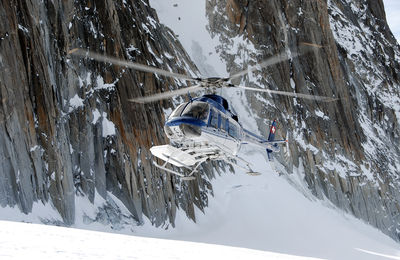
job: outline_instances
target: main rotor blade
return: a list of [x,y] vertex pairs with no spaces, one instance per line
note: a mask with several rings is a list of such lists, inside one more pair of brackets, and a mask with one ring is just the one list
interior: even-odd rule
[[94,52],[78,48],[76,48],[69,51],[69,54],[76,56],[83,57],[88,57],[96,60],[102,62],[111,63],[116,65],[123,66],[146,72],[154,73],[165,76],[170,77],[193,81],[198,81],[192,77],[182,74],[175,73],[164,70],[150,66],[149,66],[134,62],[122,60],[112,57],[104,55]]
[[261,68],[265,68],[289,59],[299,56],[300,55],[296,52],[292,52],[290,56],[285,51],[269,58],[264,61],[253,66],[252,67],[234,74],[227,79],[231,80],[239,77],[254,71],[256,70],[260,70]]
[[194,92],[199,90],[203,88],[200,84],[193,86],[179,89],[167,92],[159,93],[153,95],[131,99],[129,99],[130,102],[141,103],[147,103],[165,99],[178,95],[186,94],[189,92]]
[[313,95],[307,94],[297,93],[282,91],[255,88],[242,86],[236,86],[239,88],[246,90],[256,91],[269,93],[272,94],[282,95],[295,97],[300,98],[308,99],[313,100],[325,102],[332,102],[338,100],[338,98],[335,98],[323,96]]

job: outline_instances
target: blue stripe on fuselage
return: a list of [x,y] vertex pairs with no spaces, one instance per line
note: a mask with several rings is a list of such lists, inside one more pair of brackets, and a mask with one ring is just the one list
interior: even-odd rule
[[215,135],[215,136],[230,140],[241,141],[237,139],[230,136],[226,133],[224,133],[220,131],[216,130],[216,128],[210,127],[201,128],[204,133],[212,134],[210,135]]
[[206,124],[204,121],[190,117],[174,117],[174,118],[166,122],[165,125],[170,126],[178,126],[182,124],[187,124],[191,125],[200,126],[198,127],[206,126]]

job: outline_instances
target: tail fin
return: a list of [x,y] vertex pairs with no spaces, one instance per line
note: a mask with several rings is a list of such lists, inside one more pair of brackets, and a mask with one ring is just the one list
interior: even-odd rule
[[268,137],[268,141],[274,141],[276,129],[277,123],[276,125],[276,121],[275,119],[272,123],[270,130],[269,136]]
[[[268,138],[269,143],[270,142],[274,141],[275,137],[275,135],[277,124],[275,119],[272,123],[270,130],[270,131]],[[273,159],[272,154],[273,150],[266,148],[268,149],[266,149],[269,161],[272,161]],[[274,146],[277,146],[277,144],[274,144]]]

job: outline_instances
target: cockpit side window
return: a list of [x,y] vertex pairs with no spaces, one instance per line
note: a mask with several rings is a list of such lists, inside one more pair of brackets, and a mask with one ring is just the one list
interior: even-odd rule
[[206,120],[208,116],[209,110],[209,104],[204,102],[195,101],[193,102],[192,102],[186,106],[182,113],[182,117],[183,116],[193,117],[200,120]]
[[222,131],[226,131],[226,123],[227,119],[223,116],[221,114],[220,124],[220,128]]
[[170,118],[178,117],[180,116],[182,112],[185,107],[186,103],[179,105],[171,114],[169,117]]
[[228,130],[229,135],[235,138],[239,137],[238,136],[237,129],[236,125],[232,124],[230,124],[229,127],[229,132]]
[[229,126],[229,120],[226,118],[224,118],[225,123],[223,125],[225,131],[228,132]]
[[213,109],[211,111],[211,115],[210,126],[215,127],[213,128],[218,128],[218,119],[219,113],[217,112]]

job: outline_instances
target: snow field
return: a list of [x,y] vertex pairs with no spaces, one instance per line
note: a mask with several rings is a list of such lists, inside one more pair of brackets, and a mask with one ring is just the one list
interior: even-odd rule
[[13,259],[55,259],[59,260],[82,259],[88,260],[93,259],[99,260],[104,259],[121,259],[125,260],[134,259],[157,259],[170,260],[191,259],[195,260],[214,259],[254,259],[301,260],[306,258],[247,249],[188,242],[177,241],[131,236],[82,230],[70,228],[23,223],[0,221],[0,259],[4,260]]
[[382,255],[388,255],[400,260],[400,248],[398,244],[378,230],[349,215],[334,207],[330,202],[316,200],[312,194],[306,189],[301,170],[291,175],[278,175],[265,160],[263,155],[257,152],[251,153],[245,150],[248,159],[258,163],[252,166],[254,170],[263,174],[259,176],[251,176],[239,171],[235,174],[225,173],[216,179],[212,181],[215,197],[209,199],[209,207],[205,209],[205,214],[197,210],[196,215],[196,224],[189,220],[181,211],[176,219],[176,228],[165,230],[156,229],[146,224],[137,230],[137,234],[148,236],[242,247],[299,256],[312,257],[324,259],[350,260],[357,259],[382,259]]

